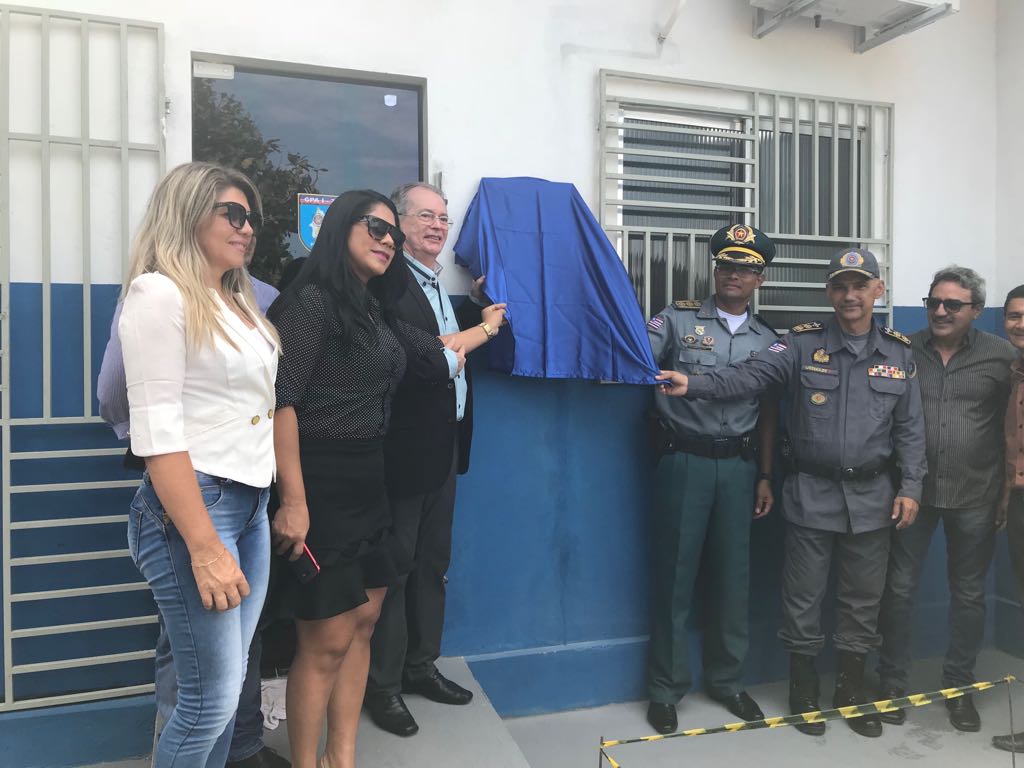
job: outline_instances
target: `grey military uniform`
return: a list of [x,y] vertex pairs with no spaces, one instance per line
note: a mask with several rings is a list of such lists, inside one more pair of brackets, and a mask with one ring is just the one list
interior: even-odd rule
[[[747,398],[775,384],[784,387],[789,404],[790,429],[797,466],[813,467],[816,474],[798,470],[785,479],[782,516],[788,521],[783,579],[784,626],[779,635],[790,652],[814,655],[825,645],[819,617],[833,558],[838,571],[835,645],[838,650],[864,654],[878,646],[877,621],[889,549],[892,506],[896,494],[919,502],[926,468],[923,410],[909,341],[901,334],[873,323],[864,346],[857,354],[849,348],[834,317],[827,322],[802,324],[759,356],[725,371],[690,378],[687,397],[712,399]],[[887,471],[865,479],[840,479],[884,467],[895,461],[901,477],[898,489]],[[820,476],[822,469],[837,473],[832,477]]]
[[840,481],[798,472],[786,479],[783,501],[785,519],[798,525],[827,531],[860,533],[889,527],[892,504],[895,494],[920,501],[923,481],[927,470],[923,412],[911,348],[900,334],[873,324],[864,348],[857,356],[846,346],[838,323],[832,318],[825,323],[808,323],[796,328],[766,352],[731,370],[689,379],[688,398],[723,399],[750,397],[773,385],[782,385],[787,393],[793,451],[798,463],[803,461],[840,469],[862,469],[894,460],[900,468],[901,480],[898,490],[887,473],[865,480]]
[[[664,368],[678,371],[692,377],[701,376],[763,354],[769,345],[778,340],[774,330],[760,317],[750,314],[734,334],[730,334],[727,323],[718,315],[714,295],[701,302],[693,301],[677,301],[652,318],[647,328],[655,360]],[[677,434],[716,437],[738,437],[755,430],[758,418],[758,397],[752,396],[727,402],[698,403],[681,398],[656,397],[656,409],[668,422]]]

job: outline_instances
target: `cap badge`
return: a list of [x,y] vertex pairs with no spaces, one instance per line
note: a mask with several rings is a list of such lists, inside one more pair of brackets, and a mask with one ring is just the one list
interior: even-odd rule
[[810,402],[815,405],[824,405],[827,401],[827,395],[823,392],[815,392],[810,395]]
[[752,229],[744,225],[737,224],[732,226],[726,233],[726,237],[732,242],[742,244],[755,243],[755,235]]
[[814,351],[812,357],[813,361],[819,363],[828,363],[830,360],[830,355],[826,352],[824,348],[819,348]]
[[843,267],[854,268],[863,266],[864,262],[864,257],[855,251],[851,251],[844,254],[840,259],[840,263]]

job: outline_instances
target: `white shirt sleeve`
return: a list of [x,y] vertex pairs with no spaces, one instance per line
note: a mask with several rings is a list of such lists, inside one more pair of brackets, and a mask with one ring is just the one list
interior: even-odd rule
[[138,276],[131,284],[125,299],[118,328],[122,346],[130,414],[130,434],[132,450],[137,456],[151,456],[188,450],[185,434],[182,398],[187,356],[183,298],[177,286],[167,277],[153,272]]

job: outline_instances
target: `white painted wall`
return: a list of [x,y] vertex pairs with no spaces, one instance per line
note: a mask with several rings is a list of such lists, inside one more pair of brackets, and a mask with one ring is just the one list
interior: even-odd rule
[[997,277],[995,290],[990,290],[990,304],[996,305],[1011,288],[1024,283],[1024,243],[1018,233],[1021,229],[1021,217],[1024,212],[1024,113],[1024,45],[1021,40],[1024,33],[1024,3],[1019,0],[999,0],[997,34],[997,217],[996,221]]
[[[969,262],[991,280],[996,278],[996,0],[965,0],[959,14],[863,55],[853,54],[850,28],[827,25],[816,31],[809,20],[797,19],[760,41],[750,37],[750,7],[746,0],[689,0],[667,44],[658,52],[653,31],[674,6],[674,0],[522,0],[515,2],[379,0],[375,3],[308,0],[292,4],[255,0],[228,12],[202,0],[57,0],[40,6],[159,21],[166,25],[166,90],[174,106],[166,124],[169,165],[190,157],[190,59],[193,51],[421,76],[428,79],[430,172],[443,169],[454,215],[461,217],[481,176],[532,175],[574,183],[592,204],[596,195],[596,73],[602,67],[854,99],[890,101],[896,104],[895,222],[895,304],[918,304],[929,271],[955,260]],[[447,270],[445,279],[461,289],[455,270]],[[1002,0],[1006,6],[1019,6],[1019,0]]]

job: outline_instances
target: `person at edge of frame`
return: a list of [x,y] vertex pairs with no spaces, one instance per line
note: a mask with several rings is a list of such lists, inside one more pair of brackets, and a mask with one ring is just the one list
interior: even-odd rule
[[[655,593],[652,608],[652,630],[647,669],[648,721],[660,734],[677,730],[677,704],[691,687],[687,622],[703,552],[709,573],[708,609],[704,625],[703,666],[705,690],[737,717],[749,721],[764,719],[763,712],[741,685],[742,666],[748,650],[748,611],[751,520],[763,518],[772,508],[771,474],[778,408],[776,400],[769,396],[716,403],[697,403],[681,399],[656,398],[656,448],[660,456],[657,469],[654,532]],[[776,251],[772,240],[755,228],[738,224],[719,229],[708,242],[714,265],[714,293],[703,301],[676,301],[651,319],[646,327],[657,364],[696,377],[763,354],[778,337],[766,321],[752,312],[749,303]]]
[[[909,338],[876,322],[872,310],[885,290],[876,258],[869,250],[851,249],[838,252],[828,263],[825,288],[836,314],[827,321],[800,323],[764,354],[711,374],[693,377],[672,370],[659,373],[663,394],[715,401],[753,396],[773,386],[782,386],[788,399],[792,442],[791,470],[783,487],[783,514],[787,523],[782,587],[783,623],[779,636],[790,655],[790,707],[793,715],[819,711],[819,681],[814,659],[826,643],[821,627],[821,609],[833,560],[837,569],[835,646],[837,671],[832,706],[843,707],[867,703],[863,680],[865,655],[880,646],[877,623],[893,523],[901,530],[915,522],[926,468],[924,417]],[[845,720],[849,727],[864,737],[880,737],[883,726],[877,713]],[[826,723],[812,720],[795,726],[804,734],[824,735]]]
[[[974,668],[983,640],[985,621],[985,580],[994,551],[996,506],[999,501],[1003,474],[1003,428],[1014,349],[1006,340],[973,327],[985,304],[985,282],[973,269],[952,265],[935,272],[925,300],[928,327],[910,336],[925,416],[928,471],[923,488],[921,508],[915,526],[893,532],[885,588],[878,619],[883,640],[879,655],[880,700],[905,697],[909,682],[913,598],[935,529],[941,522],[945,535],[950,596],[949,641],[942,670],[941,689],[959,687],[975,683]],[[981,720],[970,693],[946,701],[950,723],[959,731],[980,731]],[[907,718],[906,710],[894,709],[880,714],[883,722],[900,726]]]
[[[1019,355],[1011,367],[1011,390],[1004,423],[1005,439],[1005,477],[1002,497],[997,509],[997,527],[1007,527],[1010,558],[1018,590],[1018,598],[1024,601],[1024,425],[1024,341],[1024,285],[1020,285],[1009,292],[1004,303],[1004,328],[1008,339]],[[1024,731],[992,737],[992,745],[998,749],[1013,752],[1024,752]]]

